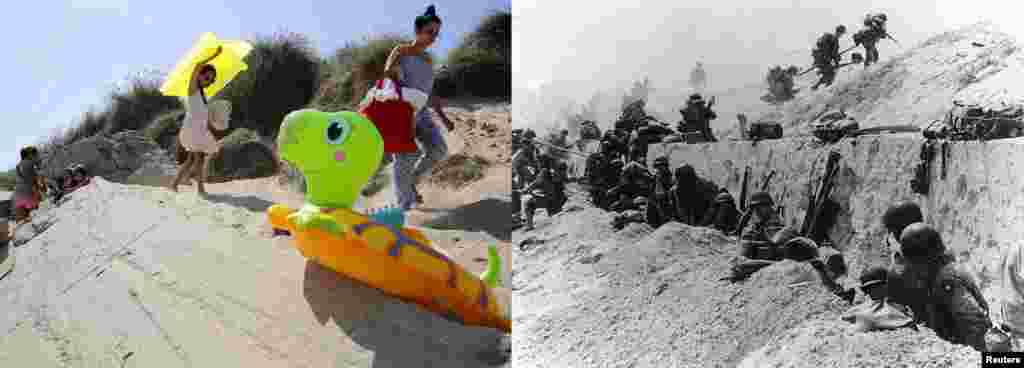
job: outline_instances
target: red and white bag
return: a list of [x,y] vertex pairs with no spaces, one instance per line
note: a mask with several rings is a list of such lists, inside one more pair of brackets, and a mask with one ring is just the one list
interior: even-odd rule
[[411,88],[402,87],[395,79],[381,79],[376,82],[366,95],[359,105],[359,112],[373,122],[384,140],[384,153],[400,153],[415,152],[417,148],[415,140],[415,113],[426,104],[427,95],[421,91]]

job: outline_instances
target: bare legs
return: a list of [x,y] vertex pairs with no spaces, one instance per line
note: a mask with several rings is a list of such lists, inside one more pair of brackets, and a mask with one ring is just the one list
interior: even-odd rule
[[209,161],[205,159],[206,154],[198,152],[188,152],[185,162],[181,166],[171,185],[170,189],[177,192],[177,188],[186,177],[192,178],[196,168],[201,167],[203,171],[200,174],[196,179],[197,183],[197,190],[200,195],[206,195],[204,183],[207,178],[207,170],[209,165]]

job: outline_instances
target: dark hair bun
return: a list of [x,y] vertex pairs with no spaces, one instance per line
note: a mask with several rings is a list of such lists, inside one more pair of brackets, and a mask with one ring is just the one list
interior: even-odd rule
[[429,5],[426,10],[424,14],[426,16],[436,16],[436,9],[434,5]]

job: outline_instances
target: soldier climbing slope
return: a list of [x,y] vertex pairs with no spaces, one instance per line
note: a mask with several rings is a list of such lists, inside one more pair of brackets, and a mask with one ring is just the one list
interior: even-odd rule
[[714,102],[713,96],[711,103],[706,104],[701,94],[695,93],[690,96],[686,104],[686,108],[679,110],[683,118],[678,127],[679,132],[685,135],[691,133],[698,133],[702,141],[709,142],[717,142],[710,128],[710,121],[716,119],[717,115],[711,108]]
[[817,40],[816,45],[812,52],[815,68],[817,68],[820,79],[810,89],[815,90],[822,85],[829,86],[833,83],[841,58],[839,47],[839,41],[846,31],[846,26],[840,25],[835,28],[835,33],[825,33]]
[[879,14],[869,14],[865,17],[864,24],[865,28],[860,30],[852,36],[855,45],[860,45],[864,47],[865,51],[864,67],[867,68],[870,64],[877,63],[878,57],[877,42],[884,38],[888,38],[889,36],[885,28],[887,18],[885,14],[877,13]]
[[914,223],[904,228],[900,239],[902,256],[906,266],[904,275],[905,285],[911,287],[913,294],[920,297],[910,301],[910,306],[919,322],[935,331],[936,335],[952,343],[970,346],[981,352],[986,351],[985,335],[991,326],[988,314],[988,305],[976,284],[969,274],[955,268],[953,256],[947,252],[940,235],[935,229],[923,223]]

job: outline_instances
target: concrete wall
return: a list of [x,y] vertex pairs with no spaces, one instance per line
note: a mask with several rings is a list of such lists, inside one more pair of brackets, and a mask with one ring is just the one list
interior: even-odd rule
[[881,217],[888,205],[900,200],[914,200],[922,206],[926,221],[939,229],[948,247],[965,267],[978,276],[988,295],[994,268],[998,261],[999,250],[1024,240],[1024,163],[1016,163],[1024,157],[1024,138],[986,142],[950,142],[950,157],[946,179],[940,179],[941,159],[937,156],[933,164],[931,194],[926,197],[913,193],[909,186],[923,140],[918,134],[903,135],[869,136],[826,146],[810,138],[796,138],[766,142],[725,142],[693,145],[679,144],[652,145],[648,157],[652,159],[667,153],[673,168],[685,163],[692,165],[698,174],[728,188],[734,195],[738,195],[744,167],[750,165],[752,172],[751,185],[759,185],[762,176],[772,169],[777,170],[769,189],[778,204],[785,206],[786,223],[800,224],[806,204],[807,185],[812,167],[815,183],[821,177],[829,149],[836,149],[841,153],[840,172],[833,196],[844,208],[831,236],[849,257],[854,275],[866,265],[886,265],[889,252],[885,250]]

